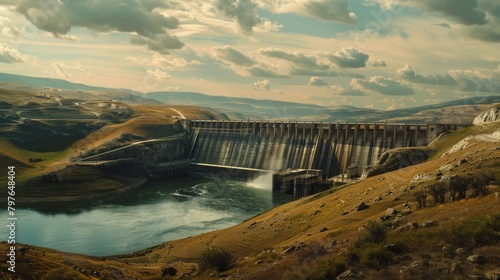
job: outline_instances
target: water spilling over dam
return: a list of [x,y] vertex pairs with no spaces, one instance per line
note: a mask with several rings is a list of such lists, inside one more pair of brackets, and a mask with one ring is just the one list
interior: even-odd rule
[[196,163],[234,167],[251,168],[265,170],[302,169],[317,169],[322,170],[325,177],[330,177],[346,172],[348,168],[355,174],[361,174],[364,167],[375,164],[383,152],[393,148],[402,147],[425,146],[444,131],[457,129],[457,125],[443,124],[404,124],[370,123],[355,124],[343,123],[287,122],[241,121],[186,120],[185,126],[188,134],[192,135],[192,147],[190,152],[189,159]]

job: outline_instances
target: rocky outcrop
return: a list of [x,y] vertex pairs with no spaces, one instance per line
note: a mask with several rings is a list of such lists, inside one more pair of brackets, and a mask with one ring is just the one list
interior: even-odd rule
[[396,149],[390,150],[382,154],[376,166],[370,166],[365,168],[361,177],[361,179],[374,176],[409,166],[421,163],[425,161],[428,157],[430,153],[430,150],[424,148],[420,149],[410,148],[405,148],[401,149]]
[[486,123],[500,121],[500,104],[497,104],[496,106],[482,113],[473,120],[473,125],[478,125]]

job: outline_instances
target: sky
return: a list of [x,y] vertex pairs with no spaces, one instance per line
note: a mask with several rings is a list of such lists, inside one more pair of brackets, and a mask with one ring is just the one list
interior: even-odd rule
[[331,107],[346,105],[384,110],[391,110],[463,99],[469,97],[500,95],[500,1],[496,0],[201,0],[169,1],[165,0],[0,0],[0,72],[31,76],[64,79],[76,83],[149,92],[165,91],[198,92],[213,95],[245,97],[315,104]]

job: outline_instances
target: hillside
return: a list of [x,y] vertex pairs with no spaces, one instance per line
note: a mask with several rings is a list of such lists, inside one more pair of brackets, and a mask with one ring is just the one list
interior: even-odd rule
[[[88,156],[119,148],[143,140],[169,137],[183,132],[177,121],[182,118],[179,113],[189,118],[224,119],[225,116],[211,110],[192,106],[175,106],[136,104],[131,104],[109,99],[98,99],[91,94],[89,98],[81,92],[80,99],[68,99],[54,92],[36,92],[0,89],[0,161],[4,166],[15,165],[18,169],[17,186],[21,191],[17,197],[21,202],[32,203],[51,201],[70,201],[87,200],[97,196],[114,194],[139,185],[145,180],[143,175],[132,172],[104,172],[100,167],[91,165],[75,166],[71,161],[83,155]],[[5,183],[7,173],[1,173],[0,183]],[[6,194],[6,189],[1,189],[0,194]]]
[[[114,100],[131,104],[155,105],[164,104],[187,106],[198,106],[209,108],[230,119],[254,119],[304,121],[343,122],[373,122],[430,123],[450,123],[471,124],[474,118],[488,106],[493,103],[500,102],[500,95],[484,96],[477,96],[464,99],[436,104],[386,111],[348,106],[324,106],[302,103],[234,97],[217,96],[194,92],[174,92],[168,91],[143,93],[125,89],[115,89],[79,84],[57,79],[40,78],[0,73],[0,87],[6,90],[36,93],[40,91],[54,94],[66,99],[79,99],[88,101],[103,100]],[[455,114],[458,110],[461,114]]]
[[[462,141],[465,136],[489,134],[500,129],[499,122],[472,127],[444,135],[433,143],[434,155],[425,163],[376,176],[286,204],[250,219],[234,227],[170,242],[128,255],[100,258],[69,254],[31,246],[24,246],[18,277],[29,279],[71,277],[75,279],[120,278],[160,279],[162,273],[177,271],[174,276],[164,279],[210,279],[209,275],[219,275],[213,269],[199,271],[198,261],[207,248],[218,248],[230,253],[232,265],[220,276],[247,279],[332,279],[350,269],[351,278],[374,279],[396,279],[400,278],[425,279],[468,279],[474,275],[483,277],[497,275],[500,252],[498,233],[500,229],[500,207],[498,201],[500,170],[500,158],[499,139],[486,136],[469,137],[465,146]],[[438,178],[457,178],[468,181],[464,198],[454,195],[454,201],[447,190],[444,202],[435,202],[431,191],[441,185]],[[425,207],[419,207],[418,199],[423,193],[427,194]],[[359,210],[362,203],[370,206],[366,209]],[[381,231],[386,232],[385,238],[380,238]],[[488,192],[486,196],[481,192],[486,187]],[[374,240],[363,236],[380,237]],[[370,229],[379,234],[368,234]],[[459,184],[454,180],[450,186]]]

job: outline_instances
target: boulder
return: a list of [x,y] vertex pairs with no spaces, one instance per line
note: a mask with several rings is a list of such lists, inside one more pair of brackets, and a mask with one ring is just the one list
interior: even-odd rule
[[500,105],[496,106],[479,114],[473,121],[473,125],[478,125],[491,122],[495,122],[500,120]]
[[177,274],[177,270],[173,267],[167,267],[163,269],[162,275],[165,276],[173,276]]
[[422,223],[423,228],[424,227],[428,227],[437,226],[437,222],[432,220],[428,220]]
[[369,205],[368,205],[363,202],[361,202],[359,206],[358,204],[357,211],[361,211],[369,208]]
[[397,214],[397,210],[396,210],[392,208],[388,208],[386,211],[386,216],[395,216]]
[[345,271],[339,275],[338,275],[336,279],[338,280],[346,278],[351,276],[352,275],[352,271],[351,270],[347,270]]
[[467,261],[468,261],[475,264],[482,264],[486,261],[485,260],[484,256],[475,254],[473,255],[472,255],[468,257],[467,256]]
[[377,164],[373,166],[369,166],[364,169],[362,174],[361,179],[374,176],[388,172],[396,170],[409,166],[421,163],[427,160],[427,159],[430,154],[430,150],[423,148],[424,149],[410,148],[396,148],[383,153],[379,160]]

